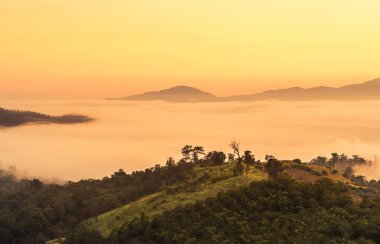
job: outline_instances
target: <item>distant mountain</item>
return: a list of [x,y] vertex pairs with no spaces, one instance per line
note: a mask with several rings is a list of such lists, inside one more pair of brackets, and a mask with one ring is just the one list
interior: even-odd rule
[[358,84],[347,85],[342,87],[337,88],[320,86],[320,87],[307,88],[307,89],[298,87],[288,88],[286,89],[270,90],[260,93],[250,95],[232,96],[226,99],[230,101],[243,101],[266,100],[287,100],[291,101],[302,100],[375,100],[380,99],[380,79],[373,80]]
[[148,92],[141,94],[135,95],[119,98],[111,98],[111,100],[141,100],[145,101],[152,100],[160,100],[172,102],[210,102],[219,100],[219,98],[210,93],[199,90],[199,89],[187,86],[178,86],[158,91]]
[[86,116],[73,114],[58,116],[54,116],[33,112],[27,111],[11,110],[0,108],[0,127],[11,127],[18,126],[29,123],[47,123],[66,124],[81,123],[88,122],[94,120],[91,118]]
[[186,86],[179,86],[163,90],[119,98],[113,100],[160,100],[174,102],[210,102],[243,101],[272,100],[302,101],[309,100],[375,100],[380,99],[380,78],[377,79],[358,84],[352,84],[336,88],[323,86],[308,88],[293,87],[291,88],[265,91],[261,93],[257,93],[248,95],[238,95],[227,97],[218,97],[210,93],[199,90],[199,89]]
[[177,86],[171,88],[158,91],[148,92],[141,94],[135,95],[119,98],[113,98],[110,100],[146,100],[144,101],[153,100],[160,100],[174,102],[205,102],[216,101],[220,99],[212,94],[207,92],[205,92],[199,89],[187,86]]

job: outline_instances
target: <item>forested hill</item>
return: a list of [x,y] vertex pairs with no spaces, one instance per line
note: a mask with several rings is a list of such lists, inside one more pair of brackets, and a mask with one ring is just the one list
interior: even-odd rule
[[243,188],[232,190],[193,204],[178,207],[153,218],[148,218],[143,211],[140,216],[127,223],[107,238],[103,238],[95,232],[88,231],[81,229],[67,238],[67,243],[77,243],[84,238],[97,236],[98,243],[380,243],[380,198],[363,201],[361,204],[354,203],[351,197],[347,195],[347,188],[342,184],[337,184],[328,178],[324,178],[314,183],[297,182],[288,176],[280,175],[267,181],[254,182]]
[[90,179],[77,182],[69,182],[65,185],[51,184],[46,184],[37,179],[18,179],[8,171],[0,170],[0,243],[8,244],[15,243],[41,243],[55,238],[64,236],[66,231],[70,230],[82,221],[123,205],[137,200],[143,196],[157,192],[161,188],[184,180],[192,174],[193,168],[191,164],[183,163],[179,164],[170,164],[164,167],[157,166],[143,171],[136,171],[128,174],[121,170],[117,171],[110,177],[105,177],[100,180]]
[[59,116],[53,116],[35,112],[27,111],[11,110],[0,108],[0,127],[11,127],[18,126],[29,123],[52,123],[63,124],[82,123],[92,121],[93,119],[89,117],[83,115],[71,114]]
[[[65,243],[280,243],[380,243],[380,200],[379,196],[380,181],[360,181],[357,176],[344,177],[337,169],[314,164],[315,159],[311,164],[302,163],[299,159],[281,162],[272,156],[267,156],[263,163],[255,159],[249,151],[245,151],[242,157],[239,152],[229,164],[202,163],[201,159],[197,165],[201,168],[195,168],[195,178],[184,185],[177,185],[157,194],[151,195],[85,222],[66,236]],[[347,158],[347,168],[362,160],[357,154],[352,159],[342,154],[337,156],[343,162],[343,158]],[[332,159],[326,159],[327,163],[334,162],[336,153],[332,153]],[[211,158],[206,155],[206,163]],[[263,174],[269,176],[268,180]]]
[[182,150],[183,157],[176,162],[172,157],[163,166],[157,165],[144,171],[137,171],[128,174],[122,170],[100,180],[91,179],[68,183],[64,185],[46,184],[37,179],[19,180],[8,171],[0,170],[0,243],[42,243],[49,240],[53,243],[183,243],[216,243],[224,239],[229,243],[273,242],[274,238],[288,238],[288,243],[300,242],[313,232],[321,242],[330,238],[340,243],[345,243],[351,240],[361,243],[378,243],[380,220],[379,197],[380,181],[366,181],[364,177],[355,176],[353,171],[347,169],[358,163],[367,164],[358,156],[351,158],[344,155],[333,154],[331,159],[320,157],[310,163],[304,163],[298,159],[286,161],[268,155],[264,161],[257,160],[249,150],[241,151],[238,143],[230,143],[234,153],[227,155],[220,151],[205,152],[201,146],[185,146]]

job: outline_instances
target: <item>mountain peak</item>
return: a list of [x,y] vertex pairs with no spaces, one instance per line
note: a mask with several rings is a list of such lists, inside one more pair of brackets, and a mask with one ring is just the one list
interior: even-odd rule
[[182,85],[173,87],[157,91],[153,91],[127,97],[119,98],[121,100],[159,100],[177,102],[206,102],[215,101],[219,99],[212,94],[193,87]]
[[206,93],[201,90],[197,88],[192,87],[183,85],[179,85],[181,86],[177,86],[162,90],[161,90],[157,92],[164,93]]

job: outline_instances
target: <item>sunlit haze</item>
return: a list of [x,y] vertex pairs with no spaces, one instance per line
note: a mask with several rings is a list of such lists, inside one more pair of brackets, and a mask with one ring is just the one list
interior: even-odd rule
[[[97,121],[81,125],[32,125],[8,129],[0,129],[0,159],[4,167],[15,164],[19,171],[26,171],[27,176],[41,176],[45,178],[57,177],[61,179],[101,178],[121,168],[129,172],[140,170],[153,166],[157,163],[164,164],[169,156],[179,159],[181,155],[180,150],[185,144],[202,145],[207,150],[220,150],[231,152],[228,145],[232,139],[240,140],[243,149],[251,149],[257,158],[263,160],[266,154],[272,154],[282,159],[293,159],[299,157],[307,162],[319,155],[329,156],[333,152],[345,153],[349,155],[359,154],[372,161],[379,154],[380,140],[378,136],[380,131],[380,118],[377,114],[380,101],[358,102],[279,102],[184,104],[157,102],[101,101],[68,101],[35,101],[3,102],[3,106],[38,111],[51,114],[62,114],[72,112],[87,114],[97,118]],[[365,174],[370,177],[380,178],[380,169],[373,169]]]
[[0,243],[100,244],[147,243],[380,243],[380,0],[65,0],[0,0]]
[[380,64],[380,14],[380,2],[376,0],[333,0],[313,1],[295,0],[291,1],[207,0],[182,1],[174,0],[150,0],[146,1],[114,0],[107,1],[95,0],[90,1],[44,0],[29,1],[23,0],[1,0],[0,5],[0,97],[9,99],[30,98],[97,98],[121,96],[183,84],[194,86],[222,95],[251,93],[268,89],[296,86],[309,87],[319,85],[337,86],[378,77]]

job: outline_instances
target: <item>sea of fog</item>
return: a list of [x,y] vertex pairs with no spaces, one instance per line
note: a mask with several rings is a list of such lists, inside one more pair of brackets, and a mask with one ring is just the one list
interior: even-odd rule
[[[76,180],[84,178],[102,178],[121,168],[128,172],[139,170],[159,164],[164,164],[169,155],[180,159],[180,149],[187,144],[204,146],[206,150],[222,150],[229,153],[228,143],[232,140],[239,141],[243,150],[249,149],[261,160],[267,153],[282,159],[300,158],[305,162],[319,155],[329,156],[331,152],[345,153],[349,155],[358,154],[372,161],[380,152],[380,101],[342,102],[323,101],[319,102],[286,102],[274,101],[243,103],[216,103],[182,104],[159,102],[147,102],[78,100],[51,101],[37,100],[35,101],[3,101],[0,106],[11,109],[31,110],[56,115],[71,113],[79,113],[96,118],[95,122],[72,125],[29,125],[18,127],[0,129],[0,155],[1,167],[5,168],[14,164],[20,174],[30,177],[55,178],[66,180]],[[363,172],[370,177],[380,177],[380,169],[374,168]]]

